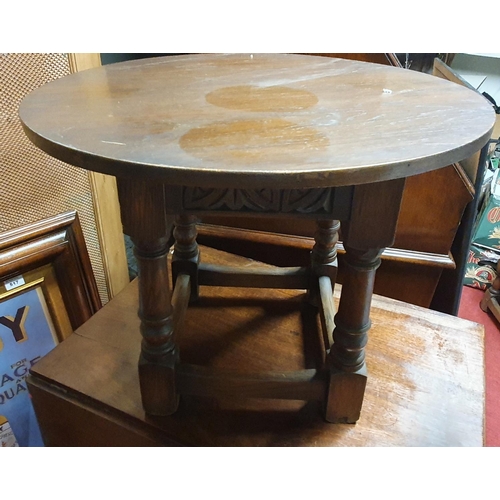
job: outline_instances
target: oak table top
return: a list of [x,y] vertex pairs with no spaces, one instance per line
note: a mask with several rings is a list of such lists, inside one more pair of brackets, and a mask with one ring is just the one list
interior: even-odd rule
[[495,114],[486,99],[471,90],[427,74],[388,66],[349,60],[294,54],[195,54],[125,62],[84,71],[53,81],[29,94],[20,105],[20,117],[26,133],[35,144],[52,156],[76,166],[121,177],[157,178],[171,184],[214,187],[305,188],[361,184],[410,176],[442,167],[465,158],[479,150],[488,140],[495,122]]

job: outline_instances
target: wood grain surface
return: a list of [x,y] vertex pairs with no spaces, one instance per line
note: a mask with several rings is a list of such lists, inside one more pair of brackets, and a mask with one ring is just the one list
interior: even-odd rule
[[[324,421],[319,403],[297,401],[214,399],[190,396],[182,397],[178,412],[168,417],[146,417],[141,404],[137,367],[141,338],[137,313],[137,285],[135,281],[74,334],[34,366],[29,382],[34,404],[47,445],[64,446],[186,445],[191,446],[481,446],[483,442],[484,389],[483,326],[471,322],[378,296],[373,297],[372,327],[366,353],[368,380],[361,416],[356,424],[329,424]],[[317,326],[319,320],[313,309],[303,301],[304,292],[295,290],[266,290],[201,287],[201,301],[187,310],[185,327],[180,334],[181,361],[249,374],[264,370],[311,370],[324,356]],[[202,247],[202,261],[257,269],[270,268],[261,263]],[[304,329],[309,335],[300,335]]]
[[488,141],[495,122],[495,115],[491,106],[482,96],[457,84],[425,74],[384,65],[351,60],[292,54],[200,54],[140,60],[109,65],[67,76],[35,90],[21,102],[20,117],[29,138],[49,154],[73,165],[118,176],[157,177],[171,184],[200,185],[215,187],[314,187],[348,185],[405,177],[443,167],[466,158],[479,150]]

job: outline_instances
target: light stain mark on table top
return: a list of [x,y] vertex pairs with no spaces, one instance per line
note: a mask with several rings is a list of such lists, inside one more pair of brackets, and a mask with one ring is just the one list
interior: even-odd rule
[[241,162],[258,161],[264,158],[267,160],[282,159],[284,155],[291,157],[297,155],[305,157],[312,152],[321,149],[325,149],[329,144],[329,139],[314,128],[301,126],[290,121],[280,118],[271,119],[237,120],[232,122],[216,123],[201,127],[192,129],[182,136],[179,142],[182,149],[188,153],[205,160],[217,161],[229,159],[234,162]]
[[310,108],[318,103],[318,98],[313,93],[300,89],[281,86],[261,87],[249,85],[242,85],[217,89],[207,94],[206,99],[208,103],[225,108],[244,111],[265,112],[280,112],[295,111]]

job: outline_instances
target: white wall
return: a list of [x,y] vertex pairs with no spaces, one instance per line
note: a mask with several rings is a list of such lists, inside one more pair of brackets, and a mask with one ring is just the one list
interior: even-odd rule
[[460,53],[455,56],[451,66],[459,74],[469,83],[481,92],[486,92],[495,99],[496,103],[500,106],[500,54],[494,53],[489,54],[481,53]]

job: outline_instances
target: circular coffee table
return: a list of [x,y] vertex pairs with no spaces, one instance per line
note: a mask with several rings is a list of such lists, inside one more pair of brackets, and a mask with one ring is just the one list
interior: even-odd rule
[[[26,97],[19,108],[24,130],[33,143],[52,156],[75,166],[117,176],[124,231],[133,238],[139,268],[139,313],[143,338],[139,369],[142,399],[146,413],[166,416],[176,410],[180,394],[230,395],[296,399],[317,399],[325,401],[325,418],[332,422],[355,422],[359,417],[367,378],[364,350],[370,325],[369,315],[374,278],[383,248],[392,245],[406,177],[457,163],[482,148],[489,140],[496,117],[491,106],[481,95],[453,83],[425,74],[382,65],[322,57],[286,54],[206,54],[156,58],[116,64],[77,73],[45,85]],[[189,301],[197,299],[199,285],[268,287],[308,289],[308,298],[318,306],[325,338],[325,364],[316,368],[286,373],[230,374],[181,363],[176,335]],[[215,212],[240,216],[306,217],[316,221],[317,229],[310,267],[251,273],[202,264],[196,242],[196,217]],[[332,294],[337,269],[336,248],[339,220],[342,226],[346,269],[338,311],[334,312]],[[174,290],[170,290],[167,257],[172,227],[175,240],[172,267]]]

